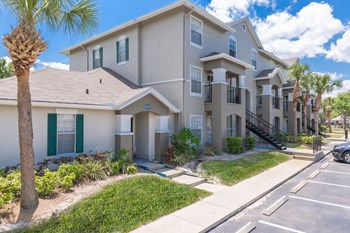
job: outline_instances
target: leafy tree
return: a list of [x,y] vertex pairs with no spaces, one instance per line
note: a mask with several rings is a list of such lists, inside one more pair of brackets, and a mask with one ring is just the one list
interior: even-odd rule
[[47,29],[53,31],[64,31],[72,35],[92,33],[97,27],[97,9],[94,0],[0,0],[1,7],[6,9],[10,14],[10,16],[15,18],[16,24],[10,33],[3,36],[3,42],[7,49],[13,65],[18,82],[18,96],[17,100],[18,112],[19,143],[20,147],[21,181],[21,209],[34,210],[38,204],[38,199],[37,192],[35,188],[34,163],[33,136],[31,98],[29,82],[30,69],[36,61],[37,57],[47,49],[47,44],[42,37],[38,27]]
[[315,79],[314,88],[316,92],[315,104],[314,108],[315,124],[315,135],[319,135],[319,111],[321,107],[322,101],[322,95],[326,93],[330,92],[336,87],[340,87],[342,83],[338,80],[333,81],[331,77],[327,74],[315,74]]
[[315,77],[313,73],[309,72],[308,72],[304,74],[300,81],[300,86],[304,92],[302,100],[302,106],[304,115],[305,114],[303,118],[303,130],[306,135],[307,131],[307,104],[310,98],[310,92],[313,88],[314,83],[314,79]]
[[5,58],[0,58],[0,79],[7,78],[13,75],[14,73],[14,69],[11,63],[7,63],[7,62]]
[[332,133],[331,122],[331,113],[333,110],[335,102],[335,99],[331,97],[327,97],[322,101],[323,115],[324,115],[327,122],[328,128],[330,133]]
[[334,110],[339,114],[340,114],[344,122],[344,129],[346,132],[346,124],[347,120],[350,116],[350,92],[348,91],[349,92],[342,93],[337,96],[334,103]]
[[297,105],[302,92],[301,84],[301,80],[305,78],[308,74],[310,69],[308,65],[306,64],[302,64],[298,62],[298,63],[293,64],[289,69],[290,81],[294,82],[293,95],[293,107],[294,117],[293,124],[294,122],[293,133],[294,137],[298,137],[297,117]]

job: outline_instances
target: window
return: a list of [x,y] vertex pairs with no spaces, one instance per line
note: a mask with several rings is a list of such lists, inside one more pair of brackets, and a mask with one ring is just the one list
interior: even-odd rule
[[59,154],[74,153],[75,151],[75,115],[69,114],[58,114],[57,117],[57,153]]
[[190,128],[194,136],[200,139],[201,141],[202,129],[202,116],[200,115],[190,115]]
[[198,19],[192,16],[191,15],[190,21],[191,19],[191,26],[190,24],[191,32],[191,44],[195,46],[196,47],[202,48],[203,28],[203,22]]
[[226,121],[227,127],[227,137],[233,136],[233,115],[229,115],[226,120],[227,122]]
[[103,67],[103,48],[98,45],[98,47],[97,45],[93,51],[93,69],[100,68],[98,67]]
[[258,59],[257,55],[257,51],[254,49],[252,49],[251,52],[251,65],[255,68],[253,69],[257,70],[257,57]]
[[243,31],[246,31],[246,25],[244,24],[242,25]]
[[191,84],[190,82],[191,95],[200,96],[202,95],[202,68],[190,65],[190,78]]
[[229,41],[229,55],[233,57],[237,57],[237,43],[236,39],[232,36],[230,36]]
[[123,37],[120,37],[116,44],[116,49],[117,59],[116,59],[118,64],[125,64],[125,62],[129,60],[129,38],[126,38],[126,36],[121,36]]

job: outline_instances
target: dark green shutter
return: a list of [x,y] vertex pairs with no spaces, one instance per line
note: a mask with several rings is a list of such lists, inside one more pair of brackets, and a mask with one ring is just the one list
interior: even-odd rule
[[125,47],[126,51],[126,61],[129,61],[129,38],[126,38],[125,43],[126,49]]
[[100,50],[100,67],[103,67],[103,47],[101,47]]
[[116,44],[116,59],[118,65],[119,62],[119,40]]
[[96,50],[93,50],[93,69],[97,68],[95,66],[95,54]]
[[76,117],[76,153],[83,153],[84,151],[84,115],[82,114],[77,114]]
[[53,156],[57,154],[57,114],[55,113],[49,113],[48,116],[48,141],[47,146],[48,152],[48,156]]

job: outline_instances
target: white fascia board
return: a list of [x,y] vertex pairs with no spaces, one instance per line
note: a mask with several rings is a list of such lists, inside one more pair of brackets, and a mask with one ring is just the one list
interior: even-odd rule
[[159,92],[152,88],[150,88],[145,91],[137,95],[118,106],[118,110],[121,110],[126,107],[139,100],[145,96],[149,94],[151,94],[162,103],[169,108],[169,110],[173,113],[179,113],[180,111],[181,110],[177,108],[162,95]]
[[185,6],[190,9],[191,9],[198,14],[203,17],[212,22],[223,29],[229,32],[235,32],[235,30],[228,25],[201,9],[195,5],[185,0],[181,1],[178,1],[172,4],[160,9],[130,21],[116,27],[98,35],[91,38],[80,43],[63,50],[60,53],[69,55],[71,50],[79,48],[87,44],[100,39],[111,34],[130,27],[137,25],[139,23],[152,18],[169,11],[181,6]]
[[261,80],[272,79],[277,75],[275,74],[279,74],[279,76],[282,82],[282,84],[286,84],[287,83],[285,74],[281,71],[281,68],[275,68],[273,72],[269,73],[268,76],[264,77],[255,78],[255,80]]
[[[44,102],[42,102],[32,101],[32,106],[35,107],[43,107],[62,108],[71,108],[82,109],[101,110],[116,110],[116,107],[114,106],[94,105],[84,104],[64,103]],[[6,105],[13,106],[17,106],[17,100],[14,100],[0,99],[0,105]]]
[[244,67],[246,69],[254,70],[254,67],[251,65],[247,63],[229,55],[224,53],[220,53],[220,54],[210,56],[201,58],[200,59],[201,62],[205,62],[220,59],[225,59],[239,65]]
[[263,49],[259,49],[259,52],[264,54],[269,57],[280,63],[284,66],[289,67],[289,65],[283,60],[270,52],[267,51]]

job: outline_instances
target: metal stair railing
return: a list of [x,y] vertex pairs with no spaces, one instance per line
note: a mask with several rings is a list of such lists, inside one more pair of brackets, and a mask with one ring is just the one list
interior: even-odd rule
[[[287,143],[287,134],[268,122],[260,118],[256,115],[248,110],[246,110],[246,119],[247,123],[258,128],[260,132],[267,134],[279,143],[285,147],[286,147]],[[261,137],[264,135],[257,135]]]

